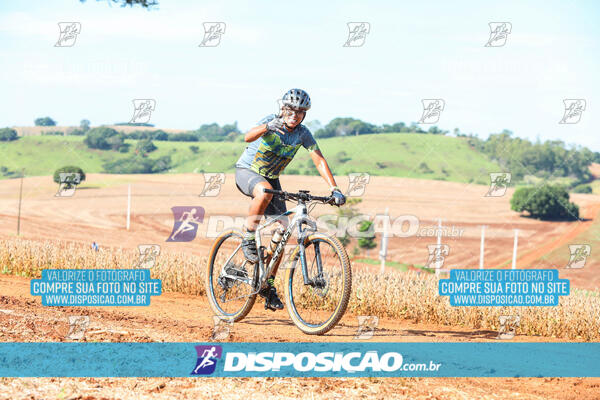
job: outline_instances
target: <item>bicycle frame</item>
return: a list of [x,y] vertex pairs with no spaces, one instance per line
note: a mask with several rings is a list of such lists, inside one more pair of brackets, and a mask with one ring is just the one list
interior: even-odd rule
[[[262,287],[266,281],[266,277],[270,274],[276,264],[283,255],[283,251],[293,231],[294,227],[297,227],[298,237],[299,255],[305,284],[310,284],[308,277],[307,266],[305,257],[304,240],[310,231],[316,232],[316,223],[308,218],[307,208],[303,202],[299,201],[299,204],[295,208],[275,217],[269,219],[265,222],[257,227],[256,232],[256,236],[257,248],[260,249],[261,245],[261,240],[260,233],[264,228],[277,222],[280,217],[294,213],[294,217],[285,230],[280,241],[274,251],[268,266],[265,266],[261,257],[259,257],[259,269],[260,273],[259,278]],[[317,245],[316,249],[317,255],[318,272],[322,273],[322,266]],[[294,259],[291,268],[295,268],[297,259]],[[302,229],[302,224],[307,224],[310,228]]]
[[[283,255],[283,251],[293,231],[294,227],[297,227],[299,252],[298,254],[301,264],[304,282],[305,286],[313,283],[308,277],[308,271],[305,256],[304,240],[310,232],[317,232],[316,223],[308,218],[307,208],[303,201],[299,201],[298,205],[294,208],[283,213],[283,214],[269,218],[263,223],[256,228],[256,244],[260,254],[261,242],[261,231],[272,224],[277,223],[280,217],[287,216],[294,213],[294,216],[283,233],[282,237],[271,257],[269,264],[265,265],[264,261],[259,253],[259,285],[252,294],[254,294],[261,290],[266,284],[266,279],[280,259]],[[244,278],[226,273],[225,267],[237,252],[242,248],[240,244],[233,252],[223,265],[220,277],[221,276],[246,283],[252,286],[251,278]],[[322,275],[322,264],[318,243],[315,246],[318,276]],[[298,258],[294,258],[293,265],[289,268],[294,268]],[[303,224],[308,225],[308,228],[302,229]],[[244,265],[249,262],[245,259]]]

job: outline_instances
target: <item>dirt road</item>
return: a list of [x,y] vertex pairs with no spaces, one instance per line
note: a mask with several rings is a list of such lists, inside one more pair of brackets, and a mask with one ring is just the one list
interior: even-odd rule
[[[165,243],[173,225],[171,206],[201,206],[206,210],[205,218],[213,216],[242,216],[249,204],[235,189],[232,175],[226,175],[226,183],[217,197],[197,197],[203,186],[201,174],[114,176],[90,173],[86,184],[71,198],[54,198],[56,187],[48,176],[25,178],[21,216],[21,236],[27,239],[41,240],[55,238],[89,244],[94,239],[102,246],[133,248],[142,243],[160,243],[166,251],[191,253],[205,257],[212,239],[205,237],[205,230],[191,243]],[[110,398],[248,398],[248,392],[267,398],[338,398],[481,399],[599,399],[600,379],[560,378],[513,379],[495,378],[472,378],[316,379],[308,378],[170,379],[140,378],[96,379],[45,378],[14,379],[0,378],[0,399],[27,398],[93,399]],[[538,248],[565,246],[564,232],[580,232],[577,223],[542,222],[521,217],[509,209],[510,192],[499,198],[484,198],[487,187],[447,182],[436,182],[372,176],[358,211],[372,215],[389,210],[390,216],[415,215],[421,228],[434,227],[441,216],[444,226],[455,228],[461,234],[444,238],[452,248],[447,262],[451,268],[478,266],[480,225],[486,225],[486,267],[498,266],[510,256],[512,248],[512,229],[519,228],[524,257],[539,253]],[[205,298],[169,293],[153,298],[150,307],[104,308],[42,307],[39,299],[29,296],[29,279],[0,275],[0,341],[64,341],[68,331],[68,316],[89,315],[90,321],[85,341],[177,341],[204,342],[210,339],[213,326],[212,316]],[[346,315],[335,329],[325,336],[305,336],[291,323],[285,311],[267,312],[259,301],[246,319],[234,325],[227,340],[237,342],[326,341],[352,341],[357,331],[357,316]],[[372,341],[419,342],[495,341],[496,332],[417,323],[411,321],[381,319]],[[427,245],[436,242],[425,230],[423,235],[407,238],[393,237],[388,244],[389,260],[423,265],[428,258]],[[13,236],[17,223],[18,179],[0,183],[0,236]],[[286,190],[309,189],[321,195],[323,184],[319,177],[283,176],[282,183]],[[579,272],[580,287],[598,286],[594,280],[599,264],[593,261]],[[126,182],[131,182],[133,195],[131,230],[125,230]],[[574,194],[573,198],[583,209],[598,210],[599,196]],[[555,339],[517,335],[514,341],[547,341]],[[324,206],[315,208],[314,216],[333,212]]]
[[[37,378],[17,379],[1,378],[0,383],[0,398],[82,398],[89,399],[112,398],[195,398],[206,396],[210,398],[242,398],[244,393],[252,393],[269,398],[296,398],[310,391],[312,398],[329,398],[360,397],[420,399],[596,399],[600,379],[557,378],[392,378],[386,379],[366,378],[352,379],[278,378],[192,379],[136,378]],[[90,322],[83,341],[136,342],[178,341],[201,342],[209,341],[212,335],[213,323],[206,298],[170,293],[153,298],[150,307],[42,307],[40,300],[29,295],[29,278],[0,275],[0,341],[10,342],[51,341],[66,341],[69,316],[87,315]],[[346,315],[338,326],[325,336],[308,336],[303,334],[292,324],[284,311],[266,312],[258,301],[250,315],[232,327],[227,341],[240,342],[327,341],[352,341],[358,328],[356,316]],[[496,341],[497,332],[424,324],[415,324],[410,321],[381,319],[371,341],[408,342],[471,342]],[[513,340],[521,342],[548,342],[548,338],[516,335]]]

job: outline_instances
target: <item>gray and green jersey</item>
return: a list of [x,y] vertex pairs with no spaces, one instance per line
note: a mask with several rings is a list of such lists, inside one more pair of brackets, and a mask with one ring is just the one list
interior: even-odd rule
[[[308,128],[301,124],[292,131],[283,135],[278,132],[269,130],[261,137],[248,145],[242,155],[238,160],[235,167],[248,168],[267,178],[273,179],[278,178],[285,168],[291,161],[301,145],[311,152],[318,149],[317,143]],[[276,117],[274,113],[260,120],[258,125],[265,124]]]

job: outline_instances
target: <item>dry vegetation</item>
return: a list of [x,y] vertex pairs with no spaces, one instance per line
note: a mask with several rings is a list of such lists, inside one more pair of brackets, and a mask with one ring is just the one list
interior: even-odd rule
[[[437,296],[437,277],[410,271],[405,273],[391,272],[380,275],[358,270],[353,275],[353,292],[348,311],[360,315],[376,315],[381,317],[413,319],[417,322],[426,322],[480,329],[498,330],[499,315],[521,315],[520,333],[530,335],[596,341],[600,339],[600,292],[572,289],[570,296],[561,297],[559,307],[451,307],[446,297]],[[48,268],[132,268],[136,265],[138,256],[133,250],[113,249],[102,249],[98,252],[74,243],[59,241],[36,242],[19,239],[0,240],[0,273],[37,278],[41,277],[41,270]],[[179,253],[161,253],[157,264],[152,270],[152,277],[162,280],[163,291],[169,291],[195,295],[204,295],[204,270],[207,258]]]

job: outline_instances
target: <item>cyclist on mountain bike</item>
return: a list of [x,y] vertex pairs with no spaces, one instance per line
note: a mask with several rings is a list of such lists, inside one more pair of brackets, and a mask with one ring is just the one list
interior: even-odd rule
[[[255,231],[263,214],[270,216],[278,216],[286,211],[285,201],[268,193],[264,193],[263,189],[282,190],[278,177],[293,158],[301,145],[307,149],[319,173],[327,183],[332,191],[333,200],[337,206],[345,204],[345,197],[338,187],[327,163],[309,129],[301,124],[311,106],[310,96],[302,89],[291,89],[283,95],[279,115],[271,114],[261,120],[257,126],[249,130],[245,135],[245,142],[250,143],[236,164],[236,185],[241,192],[252,199],[244,228],[244,235],[242,243],[242,250],[247,260],[254,263],[258,262],[258,254],[255,238]],[[258,293],[265,298],[267,307],[273,310],[284,308],[273,285],[277,267],[276,265],[268,281],[268,287]],[[289,223],[286,216],[277,220],[285,229]]]

